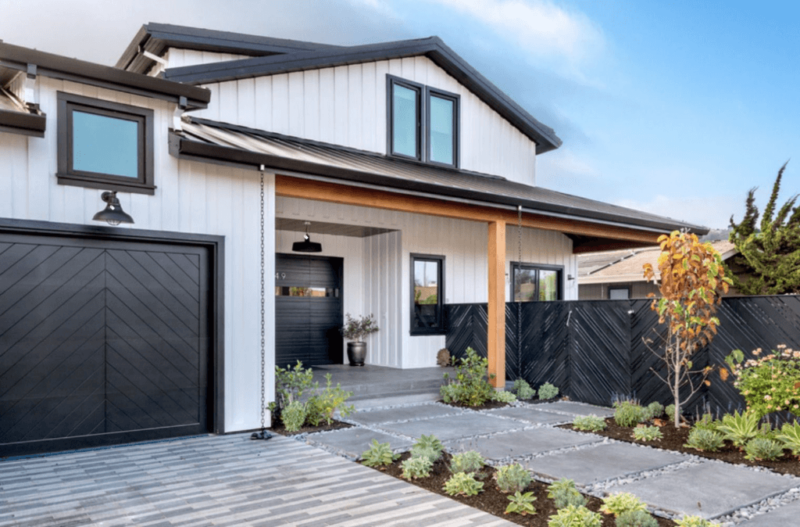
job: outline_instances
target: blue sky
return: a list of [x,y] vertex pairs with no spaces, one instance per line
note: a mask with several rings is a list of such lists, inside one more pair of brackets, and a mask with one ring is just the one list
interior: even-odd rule
[[0,23],[0,39],[112,65],[141,24],[152,21],[342,44],[354,44],[437,35],[540,120],[556,129],[565,146],[539,158],[537,184],[550,188],[653,212],[717,228],[725,227],[731,214],[741,218],[745,194],[753,185],[760,188],[757,198],[763,209],[778,167],[792,157],[784,182],[783,199],[800,190],[800,128],[798,65],[800,3],[792,2],[584,0],[344,0],[336,1],[194,0],[102,2],[95,0],[33,0],[11,3]]

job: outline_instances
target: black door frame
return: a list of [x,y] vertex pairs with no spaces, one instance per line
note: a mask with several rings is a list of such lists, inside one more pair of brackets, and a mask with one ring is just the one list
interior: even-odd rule
[[206,248],[210,253],[212,269],[210,273],[211,281],[208,328],[210,333],[209,372],[208,377],[211,394],[209,418],[212,432],[218,434],[225,433],[224,408],[224,310],[225,237],[213,235],[107,227],[91,225],[69,224],[43,221],[0,218],[0,234],[22,234],[36,236],[57,236],[78,239],[90,238],[98,240],[157,243],[198,246]]

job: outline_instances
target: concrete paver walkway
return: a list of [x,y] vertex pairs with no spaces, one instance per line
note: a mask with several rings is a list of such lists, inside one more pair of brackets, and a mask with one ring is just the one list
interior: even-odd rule
[[266,442],[251,441],[245,434],[225,436],[206,436],[25,459],[0,461],[0,525],[35,527],[100,525],[104,526],[189,527],[220,526],[337,526],[341,527],[374,526],[512,526],[509,522],[292,439],[278,437]]

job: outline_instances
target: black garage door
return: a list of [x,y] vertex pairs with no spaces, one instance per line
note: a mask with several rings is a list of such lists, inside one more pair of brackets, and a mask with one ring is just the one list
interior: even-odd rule
[[209,428],[208,376],[209,372],[209,258],[205,247],[9,234],[0,234],[0,455],[31,453],[207,432]]
[[298,359],[306,366],[342,363],[342,338],[338,330],[343,324],[342,301],[342,258],[313,257],[277,254],[276,259],[276,365],[283,367],[296,364]]

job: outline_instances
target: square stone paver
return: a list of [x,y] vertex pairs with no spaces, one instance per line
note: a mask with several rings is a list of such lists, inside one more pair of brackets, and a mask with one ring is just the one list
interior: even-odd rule
[[525,463],[526,468],[540,474],[554,479],[565,478],[574,480],[577,484],[585,485],[626,475],[659,468],[686,460],[687,456],[681,454],[621,443],[605,443],[595,447],[536,458]]
[[737,527],[784,527],[797,524],[800,517],[800,499],[785,505],[784,505],[765,514],[759,515],[748,521],[740,523]]
[[322,445],[353,458],[358,457],[371,446],[372,440],[375,439],[380,443],[384,443],[388,442],[393,450],[407,449],[411,447],[411,442],[406,440],[397,438],[386,434],[356,427],[346,429],[309,435],[306,440],[312,444]]
[[487,438],[451,441],[443,445],[450,451],[478,450],[486,459],[497,460],[522,457],[558,449],[601,441],[601,437],[588,434],[580,434],[554,428],[541,427],[539,428],[515,431],[497,435]]
[[752,504],[797,486],[800,482],[797,478],[785,477],[773,473],[753,471],[745,467],[713,462],[703,462],[697,465],[615,487],[615,491],[633,493],[652,506],[674,512],[700,516],[708,519],[731,513],[735,510]]
[[417,439],[422,435],[434,435],[439,439],[444,441],[517,429],[525,427],[525,423],[503,419],[475,412],[464,413],[464,414],[440,417],[422,420],[391,424],[382,424],[377,427],[383,430]]
[[446,415],[460,414],[463,412],[456,408],[430,404],[428,405],[420,405],[400,407],[380,410],[356,412],[347,417],[348,420],[368,426],[391,422],[440,417]]
[[603,407],[578,402],[568,401],[558,401],[551,403],[536,404],[536,408],[545,411],[550,411],[566,413],[573,415],[595,415],[603,417],[612,417],[614,412],[613,408]]
[[487,411],[488,414],[493,415],[517,419],[532,424],[538,424],[545,425],[570,423],[574,417],[566,415],[548,412],[526,406],[523,407],[507,407]]

